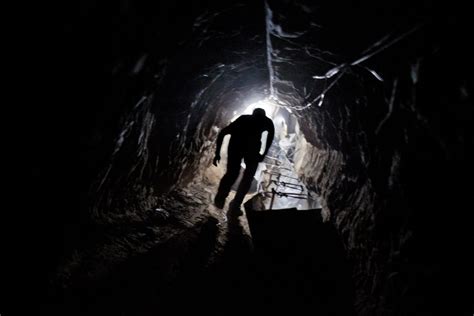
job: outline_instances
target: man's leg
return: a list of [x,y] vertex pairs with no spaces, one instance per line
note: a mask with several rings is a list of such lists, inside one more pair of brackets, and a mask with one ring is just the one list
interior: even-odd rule
[[246,168],[243,176],[233,201],[232,202],[232,209],[240,209],[240,206],[242,203],[251,186],[254,176],[258,166],[258,161],[255,159],[245,159]]
[[220,182],[217,194],[216,195],[214,201],[215,206],[219,208],[223,208],[226,199],[229,193],[232,186],[237,179],[239,175],[240,170],[240,166],[242,158],[239,154],[233,154],[229,153],[228,157],[226,174],[223,177]]

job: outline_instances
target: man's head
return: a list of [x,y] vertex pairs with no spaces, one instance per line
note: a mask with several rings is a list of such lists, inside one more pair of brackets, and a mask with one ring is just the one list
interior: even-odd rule
[[264,109],[260,108],[255,108],[253,111],[252,115],[257,118],[264,118],[266,115],[266,113]]

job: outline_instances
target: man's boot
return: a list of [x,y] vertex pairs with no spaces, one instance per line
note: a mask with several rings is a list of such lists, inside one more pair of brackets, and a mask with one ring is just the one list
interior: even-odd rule
[[234,215],[238,217],[239,216],[243,215],[243,213],[241,209],[241,202],[238,201],[234,199],[229,204],[229,212]]
[[217,193],[214,200],[214,204],[217,208],[222,209],[224,207],[225,203],[226,197],[223,196],[218,193],[218,195]]

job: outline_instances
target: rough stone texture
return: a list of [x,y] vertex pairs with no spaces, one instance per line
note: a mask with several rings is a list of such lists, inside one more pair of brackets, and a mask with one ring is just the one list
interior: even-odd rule
[[100,315],[105,313],[148,314],[152,313],[157,303],[162,309],[165,301],[177,299],[181,295],[189,299],[190,294],[182,293],[180,287],[190,275],[197,275],[208,270],[222,253],[223,241],[226,237],[222,220],[209,211],[210,195],[201,188],[192,186],[182,190],[175,190],[157,200],[157,205],[138,218],[125,215],[120,220],[116,218],[113,222],[96,224],[92,227],[83,227],[84,237],[73,249],[63,254],[63,259],[51,279],[46,292],[40,294],[42,301],[41,312],[56,315]]
[[[417,60],[417,80],[413,79],[413,65],[408,64],[396,71],[393,85],[397,85],[387,96],[387,100],[394,98],[386,116],[381,119],[372,113],[382,106],[392,101],[385,102],[376,95],[365,93],[363,102],[358,102],[361,91],[350,95],[351,89],[344,89],[350,81],[342,84],[341,90],[345,91],[344,98],[328,104],[309,116],[314,123],[302,124],[305,138],[300,136],[296,167],[308,185],[321,193],[325,212],[336,226],[355,265],[354,277],[357,283],[357,308],[360,315],[428,315],[448,313],[463,314],[469,310],[464,278],[471,274],[468,267],[471,261],[467,251],[472,240],[464,223],[451,227],[452,213],[469,203],[467,196],[462,196],[473,168],[468,162],[472,156],[472,129],[459,118],[466,116],[472,118],[472,107],[468,98],[462,96],[459,89],[468,82],[469,73],[462,62],[458,64],[462,50],[454,48],[457,43],[447,40],[441,49]],[[455,78],[456,84],[439,81],[448,77]],[[470,214],[456,214],[464,222]],[[327,132],[334,133],[333,137],[326,137]]]

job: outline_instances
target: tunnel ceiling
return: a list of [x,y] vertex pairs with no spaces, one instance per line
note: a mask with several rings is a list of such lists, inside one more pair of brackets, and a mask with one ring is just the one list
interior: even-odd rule
[[[388,100],[400,68],[415,65],[421,57],[432,53],[443,43],[444,47],[452,46],[452,52],[465,41],[461,38],[453,38],[453,29],[461,28],[455,15],[450,15],[449,8],[428,1],[418,4],[393,2],[385,3],[374,1],[350,4],[333,2],[291,1],[245,1],[205,3],[195,2],[185,6],[177,6],[171,2],[139,3],[122,0],[111,7],[86,1],[82,6],[82,13],[86,23],[80,33],[84,44],[84,55],[99,63],[97,68],[105,70],[91,81],[98,95],[104,95],[85,105],[84,154],[99,155],[85,172],[84,189],[98,173],[107,173],[110,154],[117,153],[124,135],[139,127],[122,116],[128,112],[132,116],[145,116],[139,111],[150,111],[155,125],[163,126],[162,134],[171,136],[177,130],[189,127],[187,135],[180,134],[183,145],[188,143],[203,113],[214,111],[217,120],[230,117],[232,112],[262,97],[274,96],[279,104],[287,107],[302,120],[302,128],[316,129],[316,134],[304,129],[306,136],[312,144],[339,149],[347,146],[335,130],[344,120],[340,105],[357,103],[362,110],[367,102],[367,94],[382,103]],[[381,121],[386,110],[380,106],[372,110],[375,120]],[[92,116],[86,114],[99,108],[99,114]],[[148,170],[148,178],[152,177],[158,170]],[[166,116],[171,118],[162,123],[158,120]],[[462,48],[456,53],[468,55]],[[167,152],[169,143],[162,146]]]

